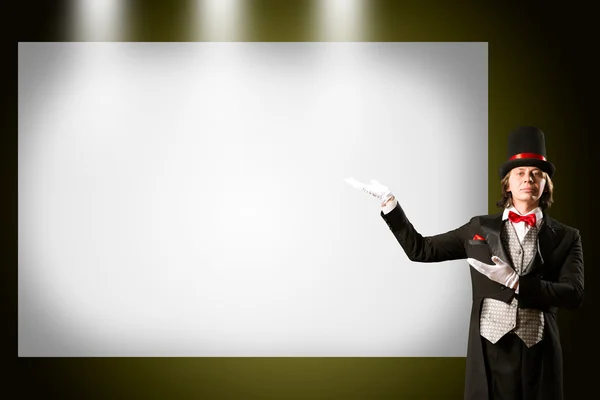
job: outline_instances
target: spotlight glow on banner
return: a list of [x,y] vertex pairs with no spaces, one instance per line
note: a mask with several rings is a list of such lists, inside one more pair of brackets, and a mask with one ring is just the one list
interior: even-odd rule
[[378,201],[348,185],[343,178],[376,179],[391,188],[419,233],[430,235],[455,229],[477,214],[487,214],[487,45],[483,43],[19,43],[19,356],[465,356],[471,300],[469,267],[465,260],[434,264],[411,263],[381,217]]

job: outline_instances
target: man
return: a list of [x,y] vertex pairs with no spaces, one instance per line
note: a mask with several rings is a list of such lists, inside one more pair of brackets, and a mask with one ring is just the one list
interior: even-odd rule
[[581,240],[578,230],[560,223],[546,214],[546,210],[552,203],[554,165],[547,161],[544,134],[539,128],[525,126],[510,132],[508,140],[508,160],[500,167],[502,198],[497,204],[504,210],[500,213],[474,217],[466,224],[449,232],[425,238],[415,230],[388,187],[373,180],[370,185],[363,184],[350,177],[347,182],[381,200],[381,215],[410,259],[419,262],[438,262],[466,258],[471,267],[472,295],[473,300],[469,331],[464,399],[472,400],[493,399],[539,399],[550,400],[563,398],[562,373],[562,354],[556,317],[558,308],[572,309],[581,306],[584,290],[584,266]]

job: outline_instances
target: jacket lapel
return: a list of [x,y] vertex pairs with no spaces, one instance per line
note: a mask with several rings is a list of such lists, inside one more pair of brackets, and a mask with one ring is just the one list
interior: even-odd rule
[[552,251],[557,245],[557,237],[558,239],[557,231],[560,227],[555,220],[548,216],[549,215],[544,214],[544,219],[539,231],[538,236],[538,253],[541,258],[541,262],[543,265],[545,261],[548,260]]
[[511,260],[505,250],[503,246],[501,241],[500,234],[502,227],[502,212],[497,214],[491,215],[486,218],[482,220],[481,226],[483,231],[484,231],[486,240],[492,251],[492,254],[498,257],[507,263],[511,263]]

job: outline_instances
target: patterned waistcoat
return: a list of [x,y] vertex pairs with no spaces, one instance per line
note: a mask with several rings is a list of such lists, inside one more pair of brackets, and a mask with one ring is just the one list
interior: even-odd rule
[[[484,298],[480,318],[480,334],[494,344],[506,334],[512,331],[520,337],[529,348],[543,339],[544,323],[544,317],[543,312],[533,309],[518,309],[518,299],[513,298],[510,304],[490,298]],[[510,258],[507,262],[512,265],[518,275],[526,275],[532,266],[537,250],[537,237],[539,229],[535,226],[531,227],[521,243],[512,224],[507,221],[503,225],[501,236],[502,243]]]

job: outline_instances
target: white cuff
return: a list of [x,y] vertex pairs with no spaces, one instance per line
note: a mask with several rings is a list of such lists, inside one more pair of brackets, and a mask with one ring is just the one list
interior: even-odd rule
[[385,214],[387,214],[393,210],[397,205],[398,204],[396,199],[394,198],[393,200],[389,202],[385,205],[381,207],[381,211]]

